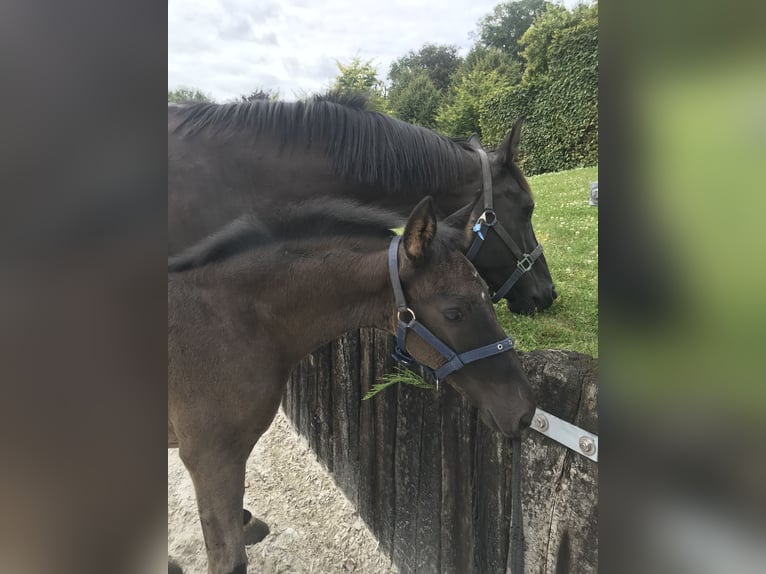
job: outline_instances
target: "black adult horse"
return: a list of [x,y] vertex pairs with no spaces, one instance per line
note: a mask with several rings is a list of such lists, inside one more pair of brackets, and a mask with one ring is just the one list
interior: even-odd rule
[[272,204],[310,198],[340,196],[391,209],[405,218],[422,197],[432,195],[440,218],[468,205],[483,188],[486,199],[474,215],[479,224],[472,261],[497,297],[505,298],[511,312],[528,313],[550,307],[557,294],[531,224],[534,203],[528,183],[516,164],[522,121],[517,121],[498,149],[485,153],[476,136],[466,141],[451,140],[433,132],[365,109],[365,99],[335,94],[303,102],[270,102],[168,105],[168,179],[169,255],[175,254],[238,218],[243,212],[268,210]]

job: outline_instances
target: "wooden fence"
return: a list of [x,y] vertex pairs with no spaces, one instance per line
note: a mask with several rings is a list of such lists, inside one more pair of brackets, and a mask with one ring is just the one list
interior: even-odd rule
[[[283,398],[283,408],[297,430],[303,435],[380,542],[381,549],[387,553],[403,573],[490,574],[510,572],[509,549],[511,450],[510,442],[484,425],[473,408],[447,384],[438,393],[397,384],[365,402],[360,399],[381,376],[392,371],[393,338],[384,333],[365,329],[346,336],[316,351],[294,370]],[[597,573],[597,464],[530,430],[525,435],[523,456],[524,472],[523,503],[524,511],[526,574],[554,574],[559,553],[565,551],[570,573]],[[597,434],[597,361],[590,357],[569,351],[537,351],[521,355],[541,408]]]

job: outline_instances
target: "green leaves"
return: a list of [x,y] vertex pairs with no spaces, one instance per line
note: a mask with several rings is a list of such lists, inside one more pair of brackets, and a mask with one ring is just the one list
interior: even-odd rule
[[425,73],[439,92],[443,93],[451,83],[452,78],[462,61],[457,52],[457,47],[453,45],[439,45],[427,43],[417,52],[411,51],[391,64],[388,76],[391,83],[391,90],[392,94],[409,82],[413,76],[421,72]]
[[335,61],[340,73],[334,80],[332,90],[347,92],[365,92],[370,95],[369,108],[378,111],[387,112],[387,105],[385,97],[385,85],[377,76],[377,69],[372,60],[362,61],[357,55],[347,64]]
[[436,127],[437,110],[444,98],[445,93],[451,83],[456,72],[462,63],[462,59],[458,56],[456,46],[425,44],[418,52],[412,51],[392,63],[389,72],[390,87],[389,94],[390,109],[395,116],[402,120],[430,128]]
[[484,143],[494,144],[500,142],[518,115],[526,116],[522,141],[521,167],[530,175],[593,165],[598,163],[598,38],[597,5],[576,8],[572,13],[559,6],[551,5],[538,19],[522,38],[523,51],[522,56],[526,59],[524,75],[520,84],[497,92],[494,96],[486,99],[480,109],[479,122]]
[[429,77],[425,72],[409,72],[402,78],[402,82],[396,90],[392,88],[389,98],[390,109],[396,117],[404,121],[430,128],[435,127],[436,112],[441,100],[441,94]]
[[444,102],[439,109],[436,118],[436,123],[440,131],[454,137],[467,137],[475,132],[482,135],[480,124],[480,110],[484,102],[500,91],[506,82],[497,71],[493,69],[487,70],[477,67],[463,75],[450,88]]
[[515,56],[518,52],[518,44],[519,40],[530,26],[537,15],[543,11],[548,3],[543,0],[517,0],[503,2],[497,5],[491,13],[480,20],[476,36],[481,44],[486,47],[493,47]]
[[213,102],[213,98],[196,88],[185,87],[181,87],[173,90],[168,90],[168,103]]

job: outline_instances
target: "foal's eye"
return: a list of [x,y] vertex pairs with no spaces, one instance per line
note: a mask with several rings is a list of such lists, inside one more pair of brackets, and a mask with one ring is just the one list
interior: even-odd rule
[[463,320],[463,314],[460,309],[448,309],[442,313],[447,320],[457,322]]

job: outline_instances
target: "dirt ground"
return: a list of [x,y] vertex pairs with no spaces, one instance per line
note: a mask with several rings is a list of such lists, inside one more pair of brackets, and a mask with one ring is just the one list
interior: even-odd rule
[[[248,462],[246,474],[245,507],[268,524],[272,532],[261,542],[248,548],[248,574],[328,574],[333,573],[386,574],[399,572],[378,548],[378,544],[351,504],[334,484],[328,473],[323,469],[303,438],[296,434],[280,409],[273,424],[256,446]],[[207,565],[203,537],[198,517],[192,482],[175,449],[168,449],[168,555],[177,561],[186,574],[207,574]]]

